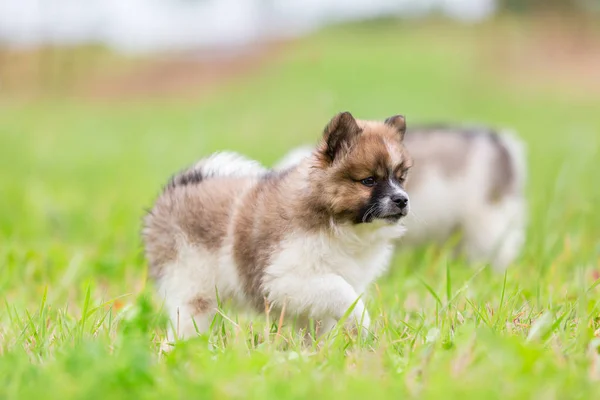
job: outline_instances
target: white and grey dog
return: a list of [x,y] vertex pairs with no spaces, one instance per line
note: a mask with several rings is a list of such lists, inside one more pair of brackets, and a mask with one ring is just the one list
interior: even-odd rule
[[[405,222],[407,231],[401,242],[401,247],[446,241],[452,234],[458,231],[462,233],[460,248],[471,262],[489,262],[498,270],[503,270],[519,255],[524,242],[527,217],[524,189],[526,178],[526,150],[524,144],[514,133],[507,131],[496,132],[492,129],[485,127],[437,126],[423,126],[406,130],[405,145],[414,162],[406,187],[411,199],[411,211]],[[310,155],[313,151],[312,146],[303,146],[293,150],[273,167],[277,170],[286,170]]]

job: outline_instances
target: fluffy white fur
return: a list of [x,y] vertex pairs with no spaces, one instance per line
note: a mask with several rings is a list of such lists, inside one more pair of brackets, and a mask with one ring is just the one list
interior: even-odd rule
[[193,167],[194,170],[200,171],[205,178],[220,176],[240,177],[257,176],[266,172],[266,168],[256,161],[234,152],[225,151],[221,152],[217,152],[197,162]]

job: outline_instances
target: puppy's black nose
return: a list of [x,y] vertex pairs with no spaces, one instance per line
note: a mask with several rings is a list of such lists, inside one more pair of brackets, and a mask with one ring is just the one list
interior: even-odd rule
[[407,197],[403,195],[399,194],[395,194],[391,196],[391,199],[396,205],[398,207],[401,209],[405,209],[407,206],[409,201]]

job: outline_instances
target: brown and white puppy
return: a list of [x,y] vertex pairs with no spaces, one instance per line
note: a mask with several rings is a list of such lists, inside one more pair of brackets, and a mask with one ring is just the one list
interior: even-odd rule
[[267,171],[258,164],[231,153],[217,153],[171,179],[145,219],[143,233],[150,271],[174,325],[170,340],[176,334],[183,338],[208,329],[217,303],[217,297],[264,310],[266,301],[275,310],[286,307],[286,315],[321,320],[321,331],[327,331],[355,304],[348,322],[365,330],[371,322],[361,296],[369,284],[387,269],[393,249],[392,240],[402,235],[405,228],[398,222],[409,212],[409,199],[402,185],[412,162],[403,145],[405,122],[402,116],[389,117],[385,122],[355,120],[347,111],[335,116],[325,128],[322,141],[312,154],[284,171]]
[[[506,131],[497,132],[487,127],[430,125],[408,129],[404,143],[414,162],[407,188],[411,196],[411,212],[404,223],[408,231],[399,244],[403,247],[446,241],[455,231],[462,231],[461,248],[471,262],[491,262],[496,269],[503,270],[519,255],[524,242],[526,221],[526,203],[524,191],[526,176],[525,145],[513,133]],[[311,155],[314,147],[304,146],[290,151],[274,168],[278,170],[285,170]]]

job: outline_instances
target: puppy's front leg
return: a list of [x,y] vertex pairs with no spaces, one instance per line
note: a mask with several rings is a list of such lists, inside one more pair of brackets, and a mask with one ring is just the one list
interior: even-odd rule
[[341,319],[350,307],[354,306],[347,322],[351,327],[361,327],[365,335],[370,325],[370,318],[363,301],[351,285],[340,276],[333,274],[325,274],[316,277],[284,276],[270,279],[265,282],[265,288],[269,291],[268,299],[271,304],[282,304],[286,301],[286,309],[295,314],[307,314],[312,318],[320,319],[333,318],[337,320]]

